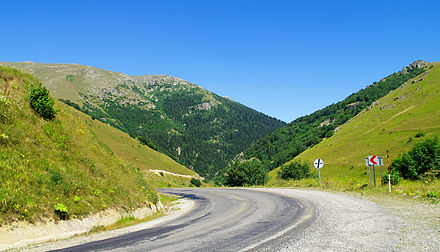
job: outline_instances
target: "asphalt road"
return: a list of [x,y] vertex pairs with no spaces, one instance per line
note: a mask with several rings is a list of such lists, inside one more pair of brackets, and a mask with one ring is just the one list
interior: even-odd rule
[[273,241],[283,236],[282,234],[292,232],[292,227],[300,228],[307,223],[305,216],[310,216],[310,207],[293,198],[273,193],[242,189],[225,189],[212,188],[208,189],[160,189],[162,193],[174,194],[195,201],[195,207],[185,215],[156,227],[151,228],[104,240],[92,242],[64,249],[57,251],[103,251],[107,250],[126,251],[224,251],[257,250],[270,246],[274,250]]

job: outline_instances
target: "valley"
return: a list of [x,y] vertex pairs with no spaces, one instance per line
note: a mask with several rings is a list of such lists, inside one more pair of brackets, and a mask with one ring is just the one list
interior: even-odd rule
[[[69,251],[97,249],[128,250],[186,250],[195,246],[199,249],[291,250],[324,248],[316,241],[324,239],[333,250],[341,246],[374,250],[380,248],[360,238],[364,232],[389,232],[385,246],[389,249],[429,249],[436,246],[435,242],[426,243],[411,230],[422,231],[436,240],[431,223],[437,214],[439,183],[436,177],[413,180],[406,179],[394,186],[392,194],[386,195],[387,186],[380,184],[369,191],[364,157],[373,154],[383,155],[388,149],[394,158],[426,140],[437,137],[440,131],[438,89],[440,64],[418,61],[337,103],[286,124],[209,92],[198,86],[170,76],[154,76],[132,77],[97,69],[81,75],[88,67],[69,65],[22,63],[1,63],[5,65],[19,66],[39,75],[40,80],[30,74],[8,67],[0,68],[3,80],[5,102],[2,108],[2,198],[2,220],[5,225],[0,233],[19,224],[31,228],[27,222],[47,221],[64,223],[110,210],[127,213],[146,206],[159,212],[160,197],[156,189],[166,197],[177,197],[176,205],[167,209],[154,225],[136,224],[125,233],[99,235],[63,242],[52,242],[26,247],[32,250],[60,249]],[[53,101],[54,119],[42,119],[29,100],[28,90],[33,90],[43,78],[60,101]],[[320,187],[314,169],[303,179],[286,179],[279,176],[280,169],[298,161],[311,164],[317,156],[326,162],[321,172],[324,181]],[[209,187],[221,186],[222,173],[231,176],[231,168],[226,167],[228,163],[234,165],[239,185],[247,187],[255,185],[255,176],[268,176],[261,185],[266,188],[248,189],[205,188],[191,189],[196,186]],[[351,212],[344,225],[350,232],[328,235],[317,227],[341,227],[335,219],[339,212]],[[408,208],[408,204],[417,209],[424,208],[432,215],[421,218],[427,223],[422,225],[414,219],[422,217]],[[358,223],[365,220],[366,211],[381,213],[367,218],[374,225],[358,229]],[[202,170],[189,164],[200,164],[207,161],[218,164]],[[313,243],[302,238],[307,231],[319,236]],[[180,211],[178,203],[193,202],[180,215],[172,214]],[[195,159],[189,163],[181,157],[191,157],[184,151],[192,149]],[[202,141],[191,139],[195,134],[200,137],[217,136]],[[215,183],[208,183],[204,176],[221,178]],[[228,147],[229,155],[224,155],[219,146]],[[352,195],[338,194],[333,191],[350,191]],[[382,226],[385,219],[394,219],[388,226]],[[270,187],[295,187],[304,189],[279,189]],[[166,144],[176,151],[169,155]],[[324,197],[329,199],[325,206],[321,201]],[[18,168],[19,172],[9,172],[12,167]],[[409,211],[412,215],[402,215],[402,211]],[[182,144],[172,145],[177,138]],[[181,240],[177,245],[169,239]],[[58,209],[66,209],[63,216]],[[219,218],[224,226],[219,228]],[[303,190],[311,187],[317,190]],[[204,236],[205,240],[195,237]]]
[[2,1],[0,53],[0,251],[268,251],[272,252],[311,251],[440,251],[440,64],[439,1],[267,1],[36,1]]

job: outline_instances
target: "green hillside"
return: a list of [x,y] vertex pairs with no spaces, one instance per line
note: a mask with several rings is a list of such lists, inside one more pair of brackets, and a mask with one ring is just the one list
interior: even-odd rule
[[53,120],[45,120],[30,107],[29,88],[40,83],[35,77],[12,68],[0,67],[0,224],[21,220],[35,221],[40,219],[65,218],[67,213],[62,210],[65,206],[68,212],[67,217],[74,218],[109,208],[133,209],[138,207],[145,206],[147,201],[157,202],[158,198],[156,193],[151,185],[143,176],[142,172],[118,158],[110,148],[104,144],[83,120],[72,113],[74,109],[55,100],[55,107],[58,111]]
[[[419,76],[410,80],[400,87],[374,103],[342,126],[332,137],[324,139],[322,142],[298,155],[294,160],[302,160],[311,164],[317,158],[323,159],[325,164],[321,172],[325,185],[339,185],[343,187],[351,187],[355,188],[369,183],[368,169],[365,163],[365,157],[372,155],[382,156],[386,159],[386,150],[390,152],[391,160],[410,149],[414,144],[433,136],[440,136],[440,63],[434,63],[426,72]],[[276,178],[278,168],[270,173],[272,185],[299,183],[294,181],[282,182]],[[316,183],[318,179],[309,179],[302,183]],[[422,183],[426,190],[435,185]]]
[[361,111],[368,107],[378,99],[388,94],[391,90],[395,90],[408,80],[417,76],[425,71],[425,67],[428,63],[419,60],[404,68],[399,72],[382,79],[351,95],[342,101],[328,106],[309,115],[301,117],[252,144],[244,153],[243,159],[258,158],[272,170],[290,160],[304,151],[308,148],[317,144],[326,138],[332,136],[339,126],[348,121],[355,116]]
[[145,145],[143,145],[136,140],[130,137],[128,134],[101,122],[97,120],[93,120],[88,116],[78,111],[71,111],[76,115],[86,120],[91,129],[102,143],[108,146],[114,153],[135,166],[143,170],[155,169],[168,171],[174,173],[184,175],[192,175],[196,177],[197,173],[183,166],[164,154],[156,151]]
[[227,162],[239,153],[245,150],[251,143],[269,133],[285,125],[285,123],[265,115],[229,99],[221,97],[204,89],[199,86],[175,77],[163,75],[129,76],[119,73],[98,69],[93,67],[70,64],[4,63],[1,64],[20,68],[35,74],[54,95],[58,98],[99,120],[115,127],[155,149],[159,150],[185,166],[191,168],[203,176],[213,177],[217,171],[225,167]]
[[[62,103],[65,109],[70,109],[72,114],[85,122],[89,128],[89,130],[105,148],[109,149],[116,156],[131,165],[144,174],[144,178],[155,188],[162,187],[176,187],[189,186],[190,177],[201,179],[197,173],[183,166],[164,154],[156,151],[132,138],[128,134],[121,131],[97,120],[94,120],[89,116]],[[174,174],[166,174],[161,175],[153,172],[150,170],[158,170],[172,173]]]

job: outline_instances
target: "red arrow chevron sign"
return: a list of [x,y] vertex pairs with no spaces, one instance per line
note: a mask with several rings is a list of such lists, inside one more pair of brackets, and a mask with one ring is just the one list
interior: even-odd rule
[[378,165],[382,165],[382,157],[379,157],[374,155],[372,156],[368,156],[366,159],[366,165],[369,166]]

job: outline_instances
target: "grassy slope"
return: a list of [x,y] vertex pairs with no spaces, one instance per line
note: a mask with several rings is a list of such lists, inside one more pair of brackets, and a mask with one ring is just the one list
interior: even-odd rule
[[119,159],[89,131],[89,126],[71,113],[72,109],[56,101],[56,107],[60,110],[53,121],[45,121],[30,108],[28,94],[29,83],[38,83],[34,76],[9,68],[0,67],[0,95],[6,96],[10,104],[0,106],[0,110],[4,116],[0,118],[0,223],[18,220],[26,220],[33,221],[38,219],[57,218],[54,209],[54,204],[61,203],[66,205],[71,217],[79,216],[113,207],[133,208],[145,206],[147,200],[157,201],[156,193],[139,172],[135,168]]
[[197,173],[179,164],[164,154],[156,151],[146,146],[141,144],[136,140],[132,138],[127,134],[119,130],[97,120],[93,120],[88,116],[79,111],[75,110],[75,115],[87,121],[87,124],[91,127],[93,131],[104,144],[109,146],[111,150],[115,152],[115,154],[139,168],[144,170],[155,169],[163,170],[178,174],[187,175],[196,175]]
[[[364,110],[350,121],[343,125],[334,136],[307,150],[295,158],[311,163],[318,157],[324,160],[326,166],[320,171],[325,185],[330,186],[334,185],[355,188],[369,183],[368,169],[365,165],[365,156],[376,155],[386,157],[386,150],[390,151],[391,160],[412,147],[414,143],[422,139],[414,136],[420,132],[426,133],[425,137],[440,135],[440,63],[434,63],[434,67],[429,70],[425,78],[419,82],[420,76],[415,78],[416,82],[410,80],[404,86],[393,91],[378,101],[374,107],[368,111]],[[299,184],[308,185],[316,185],[317,179],[311,179],[300,182],[282,182],[276,178],[278,168],[270,173],[271,180],[268,184],[275,185]]]
[[[102,70],[94,67],[74,64],[40,64],[21,62],[14,63],[0,62],[0,65],[11,67],[17,67],[38,77],[51,92],[54,97],[68,99],[77,103],[82,104],[81,98],[80,100],[77,92],[83,92],[84,89],[91,86],[94,87],[102,88],[107,86],[109,82],[115,81],[120,74],[109,71]],[[83,69],[86,69],[90,72],[94,72],[99,74],[99,78],[95,78],[90,81]],[[65,78],[69,74],[73,74],[74,82],[71,82]]]
[[189,175],[200,179],[199,175],[193,171],[176,162],[164,154],[151,149],[147,146],[141,144],[136,140],[132,138],[127,134],[119,130],[97,120],[92,120],[91,117],[64,104],[65,109],[71,109],[73,115],[85,121],[88,126],[90,131],[96,136],[101,145],[105,146],[111,150],[118,157],[141,171],[150,184],[155,187],[175,187],[188,186],[189,184],[190,178],[176,176],[165,174],[164,176],[156,175],[148,170],[150,169],[157,170],[162,170],[181,175]]

